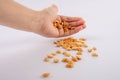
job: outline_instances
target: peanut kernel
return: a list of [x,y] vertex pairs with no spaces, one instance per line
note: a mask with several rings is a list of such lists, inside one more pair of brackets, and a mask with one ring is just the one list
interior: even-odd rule
[[75,62],[79,61],[78,60],[75,56],[72,56],[72,60]]
[[97,48],[95,47],[91,48],[94,50],[97,50]]
[[70,53],[64,52],[63,51],[63,55],[67,57],[70,57],[72,55]]
[[76,58],[79,60],[83,59],[81,57],[77,55]]
[[75,63],[71,60],[67,63],[69,64],[73,64]]
[[85,38],[80,38],[79,40],[84,41],[88,40]]
[[66,66],[66,68],[73,68],[74,66],[74,64],[71,64],[67,63]]
[[58,63],[59,61],[56,57],[53,61],[54,63]]
[[57,54],[61,54],[61,51],[59,50],[56,51]]
[[44,73],[41,75],[45,78],[49,77],[50,75],[50,73]]
[[49,58],[47,57],[45,58],[44,59],[45,62],[49,62]]
[[98,57],[98,54],[96,53],[92,53],[93,58],[94,57]]
[[51,55],[55,56],[57,54],[55,53],[51,53]]
[[77,55],[82,55],[82,53],[83,52],[79,51],[78,50]]
[[67,58],[64,58],[63,57],[62,62],[68,62],[71,61]]
[[92,49],[88,49],[89,54],[91,51],[92,53]]
[[47,58],[53,58],[55,56],[51,54],[47,56],[49,57]]

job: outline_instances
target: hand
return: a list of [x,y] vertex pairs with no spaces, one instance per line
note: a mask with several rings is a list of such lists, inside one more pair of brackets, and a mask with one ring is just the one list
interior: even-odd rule
[[66,32],[65,33],[63,29],[60,29],[59,31],[59,37],[62,37],[71,35],[76,33],[82,30],[86,27],[85,22],[82,18],[78,17],[74,17],[62,16],[58,16],[60,20],[65,21],[67,26],[74,26],[76,28],[73,30],[69,30]]
[[[32,23],[31,30],[32,28],[32,31],[43,36],[48,37],[61,37],[68,36],[74,34],[78,32],[86,27],[85,22],[82,18],[76,17],[69,17],[65,16],[57,15],[58,10],[56,6],[54,5],[52,5],[52,6],[45,9],[41,11],[37,12],[36,13],[34,16]],[[63,29],[58,30],[57,28],[53,26],[53,21],[56,19],[60,19],[58,20],[66,21],[67,23],[67,25],[72,26],[76,27],[75,28],[74,30],[70,30],[66,32],[63,31]]]

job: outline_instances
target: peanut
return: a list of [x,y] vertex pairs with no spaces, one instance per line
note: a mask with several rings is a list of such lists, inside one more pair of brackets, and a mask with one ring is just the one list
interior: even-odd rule
[[92,49],[88,49],[89,54],[91,51],[92,53]]
[[67,58],[64,58],[63,57],[62,62],[68,62],[71,61]]
[[58,63],[59,61],[60,60],[56,58],[52,61],[55,63]]
[[77,55],[82,55],[82,53],[83,52],[79,51],[78,50]]
[[49,57],[47,58],[53,58],[55,56],[51,54],[47,56]]
[[66,68],[73,68],[74,66],[74,64],[67,63],[66,66]]
[[94,50],[97,50],[97,48],[95,47],[91,48]]
[[80,38],[79,40],[84,41],[88,40],[85,38]]
[[59,50],[56,51],[57,54],[61,54],[61,51]]
[[83,59],[81,57],[77,55],[76,58],[79,60]]
[[45,62],[49,62],[49,58],[47,57],[45,58],[44,59]]
[[96,53],[92,53],[93,58],[94,57],[98,57],[98,54]]
[[72,61],[77,62],[79,60],[74,56],[72,56]]
[[63,51],[63,55],[67,57],[70,57],[72,55],[70,53],[64,52]]
[[45,78],[49,77],[50,75],[50,73],[44,73],[41,75]]

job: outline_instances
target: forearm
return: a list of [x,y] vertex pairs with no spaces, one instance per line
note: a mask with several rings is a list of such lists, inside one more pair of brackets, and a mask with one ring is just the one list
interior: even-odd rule
[[32,17],[34,14],[36,12],[23,6],[17,3],[13,0],[0,0],[0,25],[8,26],[13,28],[23,30],[30,31],[30,29],[29,29],[31,25],[32,19]]

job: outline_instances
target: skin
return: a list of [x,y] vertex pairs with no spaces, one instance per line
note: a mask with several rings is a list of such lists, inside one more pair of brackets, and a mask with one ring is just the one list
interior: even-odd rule
[[[40,11],[38,11],[32,10],[28,8],[21,5],[13,0],[0,0],[0,25],[2,25],[16,29],[21,30],[22,30],[35,33],[43,36],[46,37],[54,38],[68,36],[74,34],[82,30],[86,27],[85,22],[82,18],[78,17],[72,17],[60,15],[58,15],[58,9],[56,5],[53,5]],[[76,28],[73,30],[69,30],[68,32],[64,32],[63,29],[58,30],[58,29],[53,26],[53,21],[57,19],[62,20],[62,21],[66,21],[68,26],[73,26]]]

